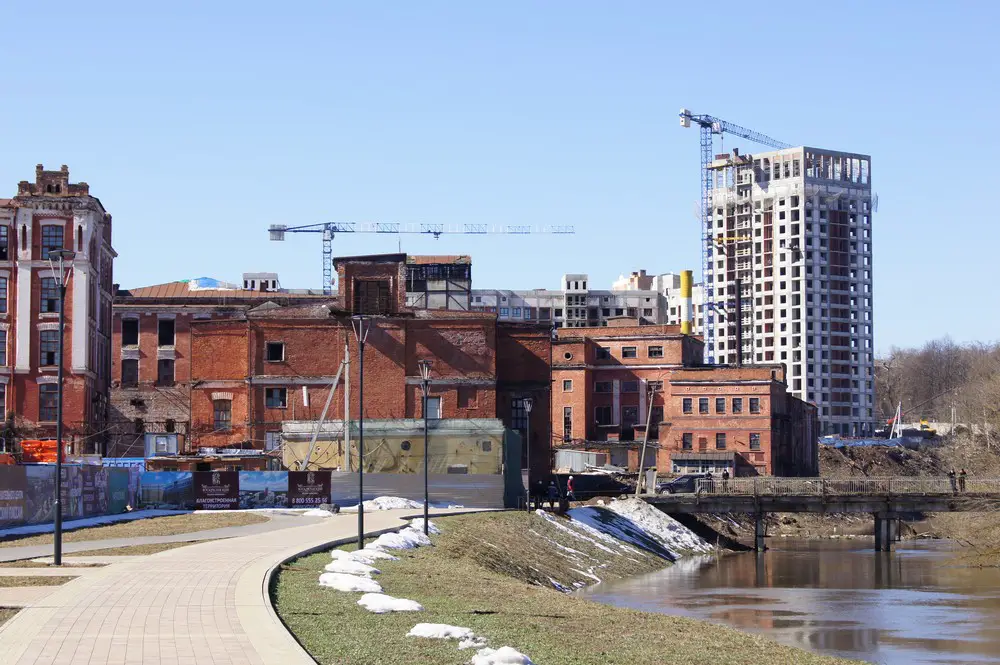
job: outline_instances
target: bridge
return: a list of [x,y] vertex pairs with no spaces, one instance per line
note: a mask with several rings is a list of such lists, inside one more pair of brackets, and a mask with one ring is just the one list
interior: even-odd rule
[[901,477],[838,479],[753,477],[724,480],[698,480],[695,493],[646,495],[642,499],[668,514],[719,513],[741,513],[755,515],[755,550],[764,550],[764,515],[774,512],[831,514],[836,513],[869,513],[875,517],[875,547],[877,551],[889,551],[898,531],[899,521],[908,514],[933,512],[988,511],[1000,509],[1000,478],[970,478],[953,488],[949,478],[923,478]]

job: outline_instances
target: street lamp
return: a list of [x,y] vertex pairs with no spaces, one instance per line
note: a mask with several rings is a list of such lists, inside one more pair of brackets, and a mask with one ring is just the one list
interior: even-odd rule
[[57,386],[57,423],[56,428],[57,450],[55,500],[54,545],[54,565],[62,566],[62,506],[61,502],[63,453],[63,396],[64,362],[63,356],[65,327],[65,304],[66,286],[72,261],[76,252],[64,249],[48,251],[48,259],[53,276],[59,290],[59,320]]
[[362,316],[353,316],[352,321],[352,327],[359,345],[359,427],[358,450],[358,481],[359,493],[358,516],[358,528],[357,545],[359,550],[364,548],[364,500],[363,495],[364,453],[364,350],[366,341],[371,328],[371,321],[366,319]]
[[528,472],[527,475],[527,492],[526,511],[530,513],[531,487],[531,475],[530,452],[531,441],[530,432],[530,417],[533,406],[533,397],[524,397],[522,401],[526,416],[526,464]]
[[431,361],[426,359],[418,362],[422,380],[424,436],[424,534],[429,536],[429,446],[428,423],[429,419],[428,408],[429,378],[430,375]]

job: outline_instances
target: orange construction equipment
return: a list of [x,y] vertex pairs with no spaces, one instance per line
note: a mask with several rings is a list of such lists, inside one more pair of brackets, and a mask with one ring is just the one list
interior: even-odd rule
[[56,463],[57,459],[57,446],[55,440],[21,440],[22,458],[22,463]]

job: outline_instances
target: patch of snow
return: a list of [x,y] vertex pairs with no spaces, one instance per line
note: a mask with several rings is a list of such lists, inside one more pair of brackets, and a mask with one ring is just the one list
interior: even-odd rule
[[[384,496],[379,497],[363,502],[364,511],[378,511],[400,509],[404,509],[423,508],[423,503],[400,497]],[[358,509],[358,505],[341,508],[343,512],[356,512]]]
[[389,549],[411,549],[432,544],[430,539],[421,532],[411,527],[407,527],[396,533],[386,533],[381,535],[374,541],[366,545],[364,549],[380,550]]
[[[608,507],[588,506],[569,510],[568,515],[583,527],[613,541],[635,553],[645,551],[670,561],[676,560],[680,555],[674,548],[680,549],[680,543],[695,545],[697,537],[678,523],[677,528],[683,530],[671,535],[669,525],[664,522],[658,522],[656,517],[642,516],[643,525],[639,525],[626,516]],[[663,514],[664,520],[674,521]],[[647,506],[651,510],[658,510],[651,506]]]
[[333,550],[330,557],[335,560],[346,559],[346,560],[359,561],[365,564],[371,565],[378,560],[385,560],[394,561],[399,559],[388,553],[378,549],[363,549],[358,551],[348,552],[341,550]]
[[472,639],[476,637],[475,633],[469,628],[455,626],[446,624],[424,623],[417,623],[407,634],[408,637],[420,637],[434,639],[455,639],[459,640]]
[[[558,520],[550,514],[541,509],[536,509],[536,514],[542,517],[555,527],[569,534],[573,537],[583,541],[588,542],[599,549],[608,553],[621,554],[616,552],[606,545],[599,542],[593,537],[586,535],[579,530],[570,527]],[[598,539],[614,544],[619,544],[612,538],[595,529],[582,525],[591,530]]]
[[659,541],[676,556],[685,553],[707,553],[713,551],[713,546],[689,529],[661,511],[645,502],[634,498],[623,500],[613,500],[607,508],[626,518]]
[[394,612],[408,612],[423,611],[423,607],[415,601],[393,597],[379,593],[366,593],[357,601],[359,605],[371,612],[378,614]]
[[[423,518],[419,518],[411,520],[411,527],[421,532],[423,532],[424,521]],[[435,535],[440,534],[440,530],[432,521],[428,520],[428,532]]]
[[341,573],[326,572],[321,574],[319,580],[320,586],[332,588],[339,591],[349,592],[372,593],[381,593],[383,590],[379,583],[369,578]]
[[495,650],[490,648],[484,648],[479,650],[469,663],[469,665],[534,665],[533,661],[526,655],[510,647],[505,646]]
[[316,508],[303,511],[300,516],[307,517],[331,517],[335,514],[330,511],[325,510]]
[[[87,518],[67,520],[63,522],[63,530],[67,531],[87,527],[159,517],[186,514],[191,514],[191,510],[170,510],[148,509],[113,515],[106,515]],[[49,533],[54,531],[54,524],[36,524],[16,527],[0,530],[0,537],[19,535],[27,535]]]
[[475,649],[479,649],[487,646],[487,641],[483,638],[479,636],[471,636],[473,637],[461,639],[458,646],[458,650]]
[[584,571],[577,569],[571,569],[575,572],[583,576],[588,577],[592,579],[597,583],[601,583],[602,579],[597,576],[593,574],[594,567],[589,567],[588,571]]
[[380,574],[379,570],[371,566],[356,560],[343,558],[335,560],[325,566],[324,571],[331,573],[341,573],[351,575],[355,575],[368,577],[375,574]]

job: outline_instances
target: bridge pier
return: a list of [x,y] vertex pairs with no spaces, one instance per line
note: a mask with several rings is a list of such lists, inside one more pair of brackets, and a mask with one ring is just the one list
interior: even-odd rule
[[874,525],[875,551],[879,552],[883,551],[890,552],[892,549],[892,544],[897,538],[899,531],[897,518],[889,516],[876,512],[874,515]]
[[766,550],[764,538],[765,534],[764,519],[764,514],[759,511],[755,513],[755,523],[754,550],[757,552],[762,552]]

